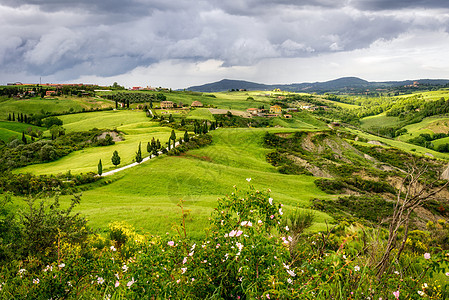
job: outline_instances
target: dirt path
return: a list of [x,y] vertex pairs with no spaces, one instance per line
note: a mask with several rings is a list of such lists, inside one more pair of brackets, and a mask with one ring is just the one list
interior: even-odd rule
[[[109,176],[121,171],[137,166],[140,164],[145,162],[156,156],[154,155],[150,155],[144,158],[143,159],[141,163],[139,163],[135,162],[119,168],[106,172],[105,172],[101,175],[102,177]],[[179,142],[175,142],[175,147],[179,145]],[[159,154],[162,154],[162,151],[159,151]],[[168,150],[168,146],[166,149]],[[184,140],[183,141],[184,143]]]

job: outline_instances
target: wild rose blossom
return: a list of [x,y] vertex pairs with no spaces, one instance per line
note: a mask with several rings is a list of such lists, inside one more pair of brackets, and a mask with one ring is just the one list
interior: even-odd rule
[[424,256],[425,259],[427,260],[431,258],[431,257],[430,253],[425,253]]
[[127,287],[129,288],[136,282],[132,276],[132,280],[127,283]]
[[396,299],[399,299],[400,292],[398,291],[400,290],[393,292],[393,296],[394,295]]
[[167,245],[168,243],[168,247],[169,246],[173,247],[175,243],[173,242],[175,241],[168,241]]

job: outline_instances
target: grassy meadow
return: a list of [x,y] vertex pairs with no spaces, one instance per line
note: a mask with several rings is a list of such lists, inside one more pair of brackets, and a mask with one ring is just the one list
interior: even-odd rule
[[445,133],[449,132],[449,116],[436,116],[432,117],[429,117],[422,120],[421,122],[405,126],[404,128],[407,129],[407,133],[399,137],[400,140],[405,141],[417,137],[421,134],[425,134],[425,133],[429,134],[440,133]]
[[396,117],[386,116],[386,112],[378,115],[366,117],[362,119],[361,120],[361,128],[367,130],[368,130],[372,127],[389,127],[398,126],[402,123],[401,122],[398,117]]
[[[0,121],[0,140],[7,142],[11,139],[16,138],[21,138],[23,131],[27,136],[27,130],[30,128],[35,131],[37,130],[44,131],[47,129],[40,127],[28,124],[21,123],[17,122],[7,121]],[[28,139],[30,138],[29,136]]]
[[0,119],[6,120],[9,113],[14,113],[33,114],[37,114],[43,112],[57,113],[72,112],[70,111],[79,112],[84,109],[86,110],[111,107],[115,105],[112,101],[96,98],[87,97],[87,98],[71,97],[67,96],[51,99],[45,99],[37,98],[18,100],[8,100],[1,103],[2,109],[0,112]]
[[[263,136],[267,130],[277,132],[292,132],[298,130],[314,130],[327,128],[312,118],[304,117],[286,121],[284,125],[294,128],[222,128],[210,133],[213,137],[213,143],[209,146],[191,151],[178,157],[164,156],[153,159],[133,168],[117,173],[91,185],[91,189],[83,192],[82,201],[77,210],[88,217],[93,228],[105,230],[110,222],[121,220],[132,224],[140,231],[145,231],[155,234],[162,234],[169,230],[173,224],[179,221],[180,210],[177,205],[180,199],[185,200],[185,208],[192,211],[188,219],[188,227],[194,237],[201,235],[218,197],[222,197],[232,191],[234,185],[244,189],[249,185],[245,178],[252,178],[251,183],[260,189],[271,188],[273,197],[285,204],[285,212],[293,211],[297,206],[306,209],[310,206],[310,200],[315,197],[330,197],[318,189],[313,182],[316,178],[309,176],[285,175],[278,173],[276,169],[266,161],[265,156],[270,150],[263,147]],[[114,150],[118,151],[122,159],[121,166],[133,162],[138,144],[142,140],[142,152],[146,154],[146,142],[153,137],[158,138],[164,143],[168,138],[172,129],[168,127],[160,127],[158,123],[150,121],[142,111],[119,110],[66,115],[61,117],[68,132],[86,130],[93,128],[114,128],[123,133],[124,140],[110,146],[88,148],[74,152],[54,162],[28,166],[15,172],[29,172],[35,174],[63,174],[70,170],[72,174],[90,172],[96,172],[99,159],[102,160],[104,172],[114,168],[110,159]],[[317,222],[312,229],[325,229],[325,220],[331,219],[325,214],[317,212]],[[205,109],[197,109],[192,117],[207,119],[209,111]],[[184,133],[177,132],[178,137]],[[68,195],[62,198],[68,200]]]
[[[180,221],[180,209],[177,205],[181,199],[185,201],[183,206],[191,211],[186,225],[193,236],[201,236],[218,197],[231,193],[234,185],[241,189],[246,189],[248,185],[247,178],[251,178],[251,183],[258,189],[271,189],[273,198],[285,204],[285,212],[292,212],[297,206],[306,209],[310,206],[310,200],[315,197],[329,197],[317,188],[313,182],[315,178],[310,176],[284,175],[277,172],[265,159],[265,155],[269,150],[263,147],[261,142],[265,129],[220,129],[211,133],[213,137],[213,145],[192,151],[182,156],[162,156],[104,179],[113,181],[109,184],[83,192],[82,202],[78,210],[89,218],[90,224],[97,228],[105,229],[108,223],[117,220],[123,220],[133,225],[140,231],[145,231],[155,234],[163,234]],[[325,229],[325,220],[330,220],[329,216],[317,211],[317,222],[312,229]],[[276,131],[292,132],[283,128]]]
[[[119,111],[106,111],[66,115],[59,117],[64,121],[63,126],[68,132],[79,131],[86,131],[93,128],[106,129],[116,129],[122,133],[123,141],[118,141],[114,145],[99,147],[93,147],[74,152],[58,160],[43,164],[32,165],[16,170],[16,172],[27,172],[39,175],[48,174],[63,174],[69,171],[73,174],[92,172],[96,172],[98,163],[101,158],[104,172],[115,168],[111,161],[112,153],[116,150],[121,158],[120,167],[133,162],[140,142],[142,143],[142,155],[147,156],[146,148],[147,144],[153,137],[160,140],[163,145],[168,140],[173,128],[167,127],[160,127],[159,123],[153,122],[141,111],[133,111],[121,110]],[[175,131],[178,136],[182,136],[185,132]]]

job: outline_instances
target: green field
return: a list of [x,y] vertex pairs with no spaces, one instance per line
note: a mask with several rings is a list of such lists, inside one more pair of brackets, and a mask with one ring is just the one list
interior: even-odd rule
[[195,109],[190,111],[187,116],[186,118],[189,119],[195,119],[202,120],[215,121],[215,119],[213,115],[210,112],[208,108],[197,108]]
[[[234,185],[246,190],[248,183],[245,178],[252,178],[251,183],[258,189],[271,189],[273,198],[285,204],[285,209],[287,213],[299,206],[305,208],[310,207],[310,200],[315,197],[328,197],[313,184],[315,177],[279,174],[265,159],[265,154],[269,151],[262,146],[261,140],[265,131],[261,129],[220,129],[211,133],[213,137],[213,145],[189,152],[185,155],[177,157],[162,156],[112,176],[113,183],[84,192],[79,211],[88,216],[93,227],[105,229],[108,223],[117,220],[123,220],[132,224],[140,230],[156,234],[162,234],[169,230],[173,224],[178,222],[180,217],[180,209],[176,206],[180,199],[185,200],[185,208],[192,210],[187,225],[193,236],[199,235],[206,224],[218,197],[231,193]],[[331,219],[326,215],[317,211],[317,222],[313,229],[325,229],[324,221]],[[274,130],[292,132],[286,129],[271,129]]]
[[0,140],[2,140],[6,142],[13,138],[21,138],[23,131],[27,136],[27,131],[29,128],[35,130],[39,130],[43,131],[47,129],[40,127],[28,124],[20,123],[18,122],[0,121]]
[[406,141],[413,138],[425,133],[429,134],[440,133],[449,133],[449,116],[435,116],[433,117],[429,117],[422,120],[421,122],[405,126],[404,128],[407,129],[407,133],[399,137],[401,141]]
[[0,119],[6,120],[8,118],[8,114],[12,113],[35,114],[43,112],[57,113],[72,112],[70,111],[78,112],[84,109],[87,110],[101,108],[111,107],[115,104],[112,101],[95,98],[62,97],[61,97],[54,99],[46,99],[36,98],[20,100],[6,100],[1,103],[2,109],[0,112]]
[[390,117],[385,115],[387,114],[383,113],[375,116],[364,117],[366,118],[361,119],[361,127],[366,130],[371,128],[374,127],[389,127],[398,126],[402,123],[401,122],[398,117]]
[[[122,110],[120,111],[111,111],[84,113],[68,115],[59,117],[65,122],[63,126],[68,132],[75,131],[85,131],[93,128],[108,129],[116,129],[123,133],[124,141],[117,142],[113,145],[101,147],[93,147],[74,152],[58,160],[44,164],[32,165],[16,170],[16,172],[29,172],[35,174],[63,174],[70,170],[72,174],[91,172],[96,172],[98,162],[101,158],[104,172],[114,168],[111,161],[112,153],[117,150],[121,158],[121,166],[132,163],[135,158],[139,143],[142,142],[142,152],[145,157],[149,154],[146,151],[146,145],[153,137],[160,140],[163,145],[167,141],[173,128],[167,127],[160,127],[158,123],[152,121],[141,111],[130,111]],[[184,132],[176,131],[177,136],[182,136]]]
[[[264,158],[270,150],[264,147],[262,141],[266,130],[277,132],[291,132],[297,130],[316,130],[321,123],[304,115],[302,119],[290,120],[296,128],[253,128],[221,129],[211,132],[213,143],[209,146],[191,151],[179,157],[163,156],[153,159],[133,168],[118,173],[92,185],[93,189],[83,192],[82,203],[77,209],[89,218],[91,224],[94,228],[105,230],[110,222],[122,220],[134,225],[139,231],[145,231],[155,234],[162,234],[169,230],[179,219],[179,209],[176,205],[180,199],[186,200],[185,206],[192,211],[187,224],[193,236],[201,235],[218,197],[231,193],[235,184],[246,190],[248,184],[245,178],[252,178],[251,183],[260,189],[271,188],[273,197],[285,204],[285,211],[288,212],[299,206],[306,209],[310,206],[310,200],[315,197],[330,197],[318,189],[313,182],[315,178],[310,176],[282,175]],[[118,151],[124,165],[133,161],[139,140],[144,142],[142,151],[146,154],[146,144],[152,137],[159,138],[163,142],[168,139],[171,131],[170,127],[160,127],[158,123],[150,121],[142,111],[127,111],[123,110],[74,114],[61,117],[68,132],[88,129],[113,127],[124,133],[125,140],[110,146],[88,148],[74,152],[54,162],[28,166],[15,172],[30,172],[34,174],[63,174],[70,170],[72,174],[91,171],[96,172],[98,160],[102,159],[104,172],[113,168],[110,158],[114,150]],[[317,222],[312,229],[324,229],[325,222],[331,218],[323,213],[317,212]],[[104,180],[110,184],[103,185]],[[199,109],[200,113],[206,109]]]

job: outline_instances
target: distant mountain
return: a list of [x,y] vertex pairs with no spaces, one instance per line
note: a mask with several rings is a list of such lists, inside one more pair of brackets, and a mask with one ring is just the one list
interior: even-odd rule
[[268,85],[251,82],[246,81],[236,80],[223,79],[223,80],[217,82],[205,84],[200,86],[196,86],[190,87],[186,90],[192,91],[205,92],[213,92],[226,91],[234,89],[258,90],[268,90],[272,89],[272,85]]
[[321,93],[326,92],[344,92],[357,91],[369,89],[378,89],[387,88],[410,85],[414,84],[414,82],[419,82],[419,84],[441,85],[448,84],[449,80],[445,79],[425,79],[398,81],[376,82],[371,82],[355,77],[345,77],[324,82],[305,83],[285,84],[272,84],[274,85],[261,84],[247,81],[224,79],[220,81],[197,86],[193,86],[186,89],[190,91],[205,92],[218,92],[243,89],[248,91],[255,90],[272,90],[278,88],[285,91],[298,92],[317,92]]

